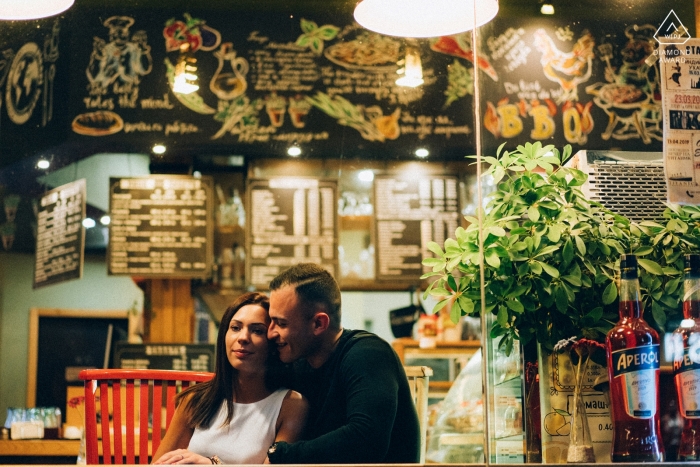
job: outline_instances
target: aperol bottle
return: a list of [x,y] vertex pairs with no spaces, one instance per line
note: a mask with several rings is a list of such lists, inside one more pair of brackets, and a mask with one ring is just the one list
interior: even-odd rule
[[663,461],[665,456],[664,446],[660,434],[659,398],[659,335],[643,318],[636,255],[622,255],[620,263],[621,273],[619,299],[619,320],[606,337],[606,348],[610,386],[611,408],[613,427],[612,462],[646,462]]
[[677,390],[680,412],[684,420],[678,455],[680,461],[693,461],[700,460],[700,254],[685,255],[685,266],[683,308],[684,318],[672,336],[674,347],[674,378]]

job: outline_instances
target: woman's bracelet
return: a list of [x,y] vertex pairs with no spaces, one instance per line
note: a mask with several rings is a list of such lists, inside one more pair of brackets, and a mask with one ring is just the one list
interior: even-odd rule
[[212,464],[217,465],[222,465],[223,463],[217,455],[216,455],[209,457],[209,461],[210,460]]

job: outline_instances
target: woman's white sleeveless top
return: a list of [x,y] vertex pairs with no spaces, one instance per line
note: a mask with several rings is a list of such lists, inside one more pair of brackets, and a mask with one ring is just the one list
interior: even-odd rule
[[223,426],[227,415],[227,409],[225,401],[221,406],[215,418],[207,429],[196,428],[189,442],[188,450],[206,457],[217,455],[224,464],[262,464],[266,457],[269,446],[274,442],[276,431],[276,424],[283,400],[289,389],[279,389],[264,399],[254,403],[246,404],[234,403],[233,418],[228,426]]

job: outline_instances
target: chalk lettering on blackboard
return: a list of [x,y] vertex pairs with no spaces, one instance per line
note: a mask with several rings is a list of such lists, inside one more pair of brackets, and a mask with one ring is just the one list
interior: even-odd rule
[[265,36],[259,36],[260,32],[256,30],[251,32],[247,38],[247,41],[255,42],[259,44],[263,44],[269,40],[269,38]]
[[191,123],[177,121],[170,123],[166,124],[165,129],[165,135],[176,134],[183,134],[197,133],[201,130],[197,126]]
[[163,124],[158,123],[135,122],[131,123],[125,122],[124,127],[124,133],[141,132],[163,132]]
[[143,99],[140,101],[142,109],[173,109],[174,105],[169,101],[169,95],[165,92],[162,99],[150,98]]

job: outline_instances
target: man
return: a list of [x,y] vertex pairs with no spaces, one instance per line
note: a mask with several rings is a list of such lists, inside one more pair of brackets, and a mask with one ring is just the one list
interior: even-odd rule
[[347,463],[414,463],[419,461],[420,432],[415,408],[402,364],[390,345],[376,335],[363,331],[344,330],[341,326],[341,298],[338,284],[326,270],[316,264],[302,263],[284,271],[270,282],[270,325],[267,337],[277,343],[281,360],[287,363],[295,362],[296,389],[308,399],[310,404],[305,440],[292,443],[278,442],[269,447],[268,456],[271,463],[305,463],[324,464]]

